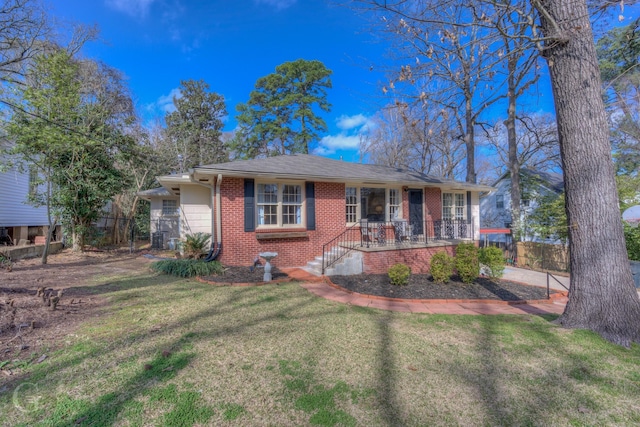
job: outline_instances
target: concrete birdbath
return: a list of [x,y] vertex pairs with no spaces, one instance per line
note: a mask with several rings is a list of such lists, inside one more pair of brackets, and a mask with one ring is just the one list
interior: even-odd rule
[[266,263],[264,267],[264,274],[263,279],[266,283],[267,282],[271,281],[272,277],[271,270],[271,265],[270,263],[271,259],[275,258],[278,254],[277,252],[262,252],[264,253],[259,253],[259,256],[264,259],[265,259]]

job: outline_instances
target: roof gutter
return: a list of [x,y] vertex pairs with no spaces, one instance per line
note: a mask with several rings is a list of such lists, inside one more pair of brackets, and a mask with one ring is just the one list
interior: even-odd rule
[[496,189],[491,186],[480,184],[471,184],[463,182],[453,181],[432,182],[415,180],[409,181],[388,181],[382,184],[379,179],[368,179],[360,177],[332,177],[312,175],[292,174],[288,174],[284,171],[274,172],[268,172],[214,169],[200,168],[195,168],[193,172],[202,176],[220,174],[224,173],[226,177],[271,179],[280,180],[293,180],[342,183],[357,182],[366,185],[398,186],[419,187],[435,187],[455,191],[492,191]]

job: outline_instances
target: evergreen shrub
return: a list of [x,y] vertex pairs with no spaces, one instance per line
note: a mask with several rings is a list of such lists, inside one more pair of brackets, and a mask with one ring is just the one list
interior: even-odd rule
[[478,248],[472,243],[461,243],[456,247],[455,264],[455,268],[462,281],[465,283],[471,283],[478,278],[480,266],[479,267]]
[[190,234],[186,234],[184,242],[182,242],[184,253],[187,258],[194,258],[198,259],[207,252],[207,248],[209,240],[211,236],[210,234],[201,232]]
[[392,285],[400,286],[404,286],[408,284],[409,278],[411,273],[411,269],[407,265],[399,263],[394,265],[388,269],[388,274],[390,281]]
[[184,278],[188,277],[213,275],[222,274],[224,270],[220,262],[216,261],[206,262],[204,260],[188,259],[170,259],[155,262],[151,264],[151,269],[158,272]]
[[433,278],[434,282],[439,283],[447,283],[450,279],[453,273],[454,265],[454,258],[449,255],[443,251],[441,251],[435,254],[434,254],[431,260],[430,271]]
[[502,251],[500,248],[493,246],[482,248],[479,251],[479,262],[488,268],[489,277],[494,278],[499,278],[503,276],[505,265],[505,259]]

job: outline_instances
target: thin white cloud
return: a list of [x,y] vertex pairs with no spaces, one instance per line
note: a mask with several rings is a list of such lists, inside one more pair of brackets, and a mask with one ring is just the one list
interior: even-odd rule
[[353,116],[349,116],[343,115],[336,119],[336,124],[340,129],[345,130],[349,130],[360,127],[367,122],[367,118],[362,114],[358,114]]
[[338,134],[340,135],[327,136],[323,137],[319,145],[325,149],[330,150],[334,152],[337,150],[347,150],[358,149],[360,142],[360,135],[352,135]]
[[175,88],[170,91],[168,95],[164,95],[159,97],[157,101],[155,102],[154,107],[156,110],[160,110],[163,113],[170,113],[176,110],[175,106],[173,102],[174,97],[179,99],[183,96],[178,88]]
[[312,150],[311,154],[319,156],[325,156],[333,154],[334,152],[327,149],[321,146],[318,146]]
[[133,17],[145,17],[149,11],[150,7],[155,0],[106,0],[106,5],[111,8],[117,11],[122,12]]
[[362,136],[374,128],[374,122],[368,117],[362,114],[357,114],[352,116],[342,115],[336,119],[336,125],[341,131],[336,135],[331,135],[323,137],[315,150],[315,154],[323,155],[332,154],[339,150],[358,150]]
[[358,133],[366,132],[374,128],[375,122],[370,118],[362,114],[358,114],[351,116],[343,115],[336,119],[336,124],[338,128],[344,131],[354,131]]
[[265,4],[265,5],[274,7],[278,10],[282,10],[287,8],[291,6],[296,3],[297,0],[256,0],[254,1],[258,4]]

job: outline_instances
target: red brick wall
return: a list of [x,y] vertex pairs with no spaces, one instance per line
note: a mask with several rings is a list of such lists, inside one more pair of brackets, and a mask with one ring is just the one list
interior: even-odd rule
[[250,265],[260,252],[275,251],[278,255],[271,264],[282,267],[302,266],[315,257],[321,255],[322,245],[335,237],[345,230],[345,184],[316,182],[315,189],[316,230],[306,231],[306,237],[295,238],[257,239],[255,234],[260,233],[262,238],[267,232],[305,231],[298,228],[294,229],[273,228],[269,230],[261,229],[255,232],[244,232],[244,180],[240,178],[223,178],[221,186],[222,234],[222,242],[223,248],[219,259],[223,264],[233,266]]
[[409,202],[408,189],[406,192],[403,187],[401,196],[402,198],[402,215],[404,219],[409,219]]
[[[275,228],[266,230],[262,228],[253,232],[244,232],[244,180],[240,178],[223,178],[221,186],[222,238],[222,250],[218,259],[224,264],[231,266],[251,265],[260,252],[275,251],[279,255],[272,261],[273,265],[284,267],[303,266],[317,256],[321,255],[323,245],[345,230],[345,185],[340,183],[315,182],[316,230],[306,230],[306,237],[292,238],[263,239],[266,232],[305,231],[298,228],[294,229]],[[409,265],[413,272],[420,273],[428,272],[432,254],[445,249],[452,256],[455,250],[454,246],[395,250],[375,252],[363,252],[365,273],[386,273],[390,266],[400,262]],[[431,219],[441,219],[441,193],[439,188],[425,188],[425,219],[429,220],[427,212],[431,213]],[[408,193],[402,191],[403,215],[408,217]],[[261,240],[257,239],[256,234],[261,234]]]
[[424,189],[426,210],[425,215],[427,220],[440,220],[442,216],[442,203],[441,192],[440,188],[428,187]]
[[433,247],[395,250],[368,252],[362,252],[363,258],[364,272],[372,274],[385,274],[391,266],[398,263],[402,263],[408,265],[413,273],[421,274],[429,272],[431,258],[436,252],[445,251],[451,256],[455,256],[455,246],[441,246],[439,247]]

